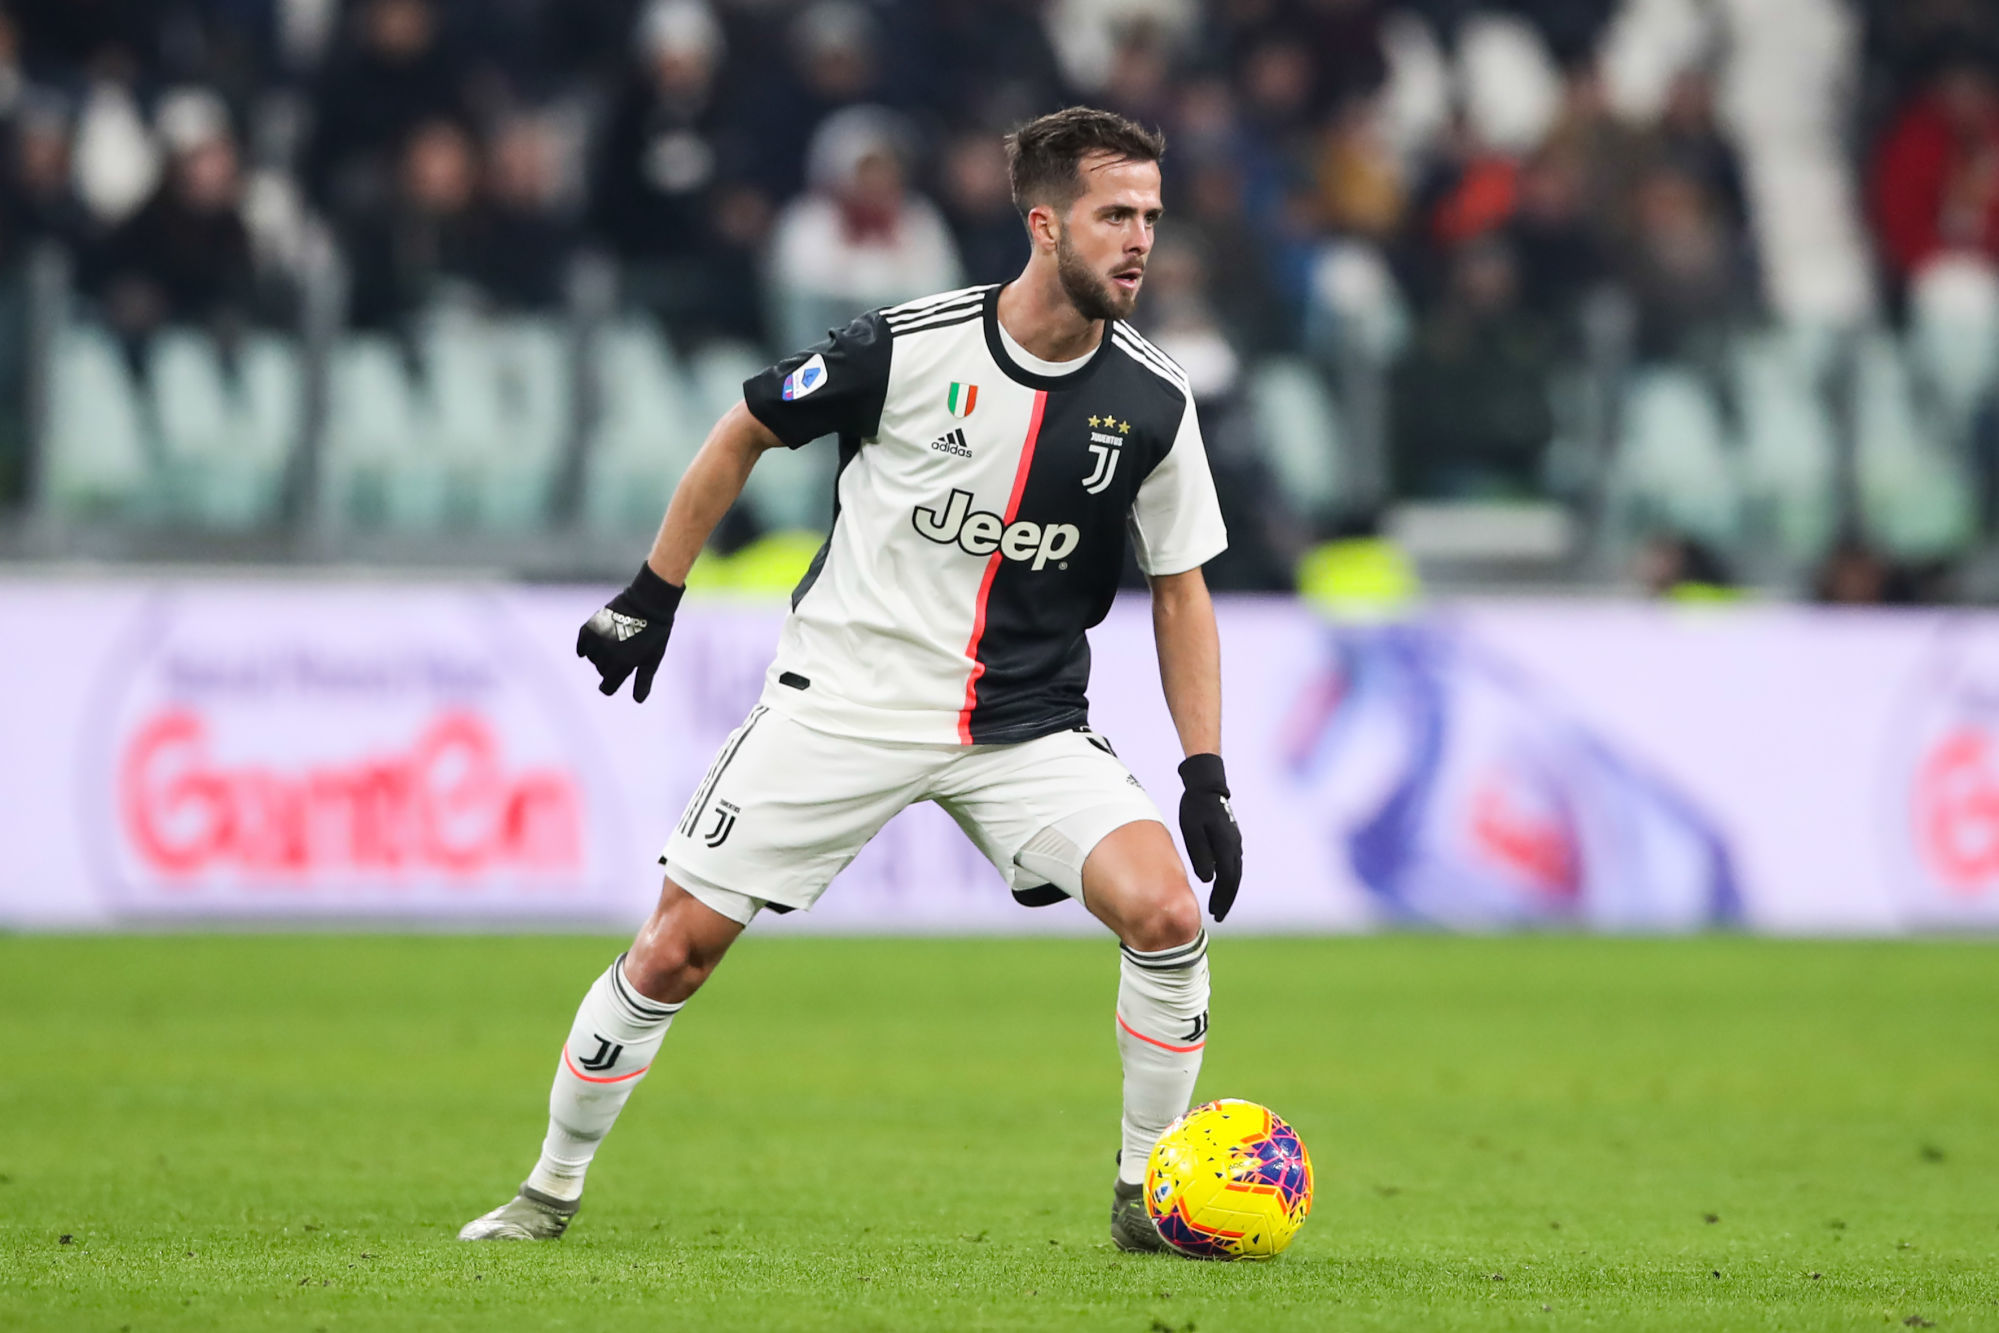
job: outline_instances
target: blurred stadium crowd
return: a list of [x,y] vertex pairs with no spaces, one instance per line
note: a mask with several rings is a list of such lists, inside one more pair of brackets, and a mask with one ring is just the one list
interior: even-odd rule
[[[1502,561],[1639,551],[1648,584],[1762,582],[1857,601],[1945,596],[1949,566],[1986,535],[1999,349],[1999,9],[1980,0],[250,0],[3,0],[0,20],[0,493],[45,530],[600,535],[648,529],[676,472],[748,369],[868,307],[1017,272],[1026,244],[1008,194],[1000,133],[1027,116],[1074,100],[1106,105],[1166,129],[1168,207],[1140,318],[1196,384],[1237,542],[1218,583],[1281,588],[1311,541],[1388,525],[1416,547]],[[761,475],[732,537],[823,524],[823,463],[801,458]]]

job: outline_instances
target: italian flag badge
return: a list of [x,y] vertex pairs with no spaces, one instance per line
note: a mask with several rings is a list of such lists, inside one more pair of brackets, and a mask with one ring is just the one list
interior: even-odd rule
[[947,409],[953,418],[964,418],[974,410],[978,393],[978,385],[953,382],[950,386],[947,396]]

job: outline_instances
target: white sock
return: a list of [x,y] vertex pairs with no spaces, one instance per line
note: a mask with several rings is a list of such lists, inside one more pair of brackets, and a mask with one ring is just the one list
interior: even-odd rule
[[1132,1184],[1143,1182],[1148,1155],[1170,1122],[1188,1109],[1200,1066],[1206,1037],[1210,987],[1206,935],[1204,929],[1191,943],[1147,954],[1121,946],[1121,978],[1117,1004],[1117,1039],[1124,1071],[1122,1143],[1119,1165],[1119,1180]]
[[590,1162],[637,1084],[650,1066],[680,1005],[664,1004],[644,997],[622,976],[623,954],[594,982],[580,1006],[561,1055],[550,1095],[550,1123],[541,1155],[526,1184],[561,1200],[579,1198]]

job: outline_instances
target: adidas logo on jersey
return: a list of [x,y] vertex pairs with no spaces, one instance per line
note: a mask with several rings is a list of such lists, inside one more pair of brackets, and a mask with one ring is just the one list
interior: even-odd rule
[[1080,528],[1071,524],[1041,524],[1021,519],[1009,525],[1001,514],[971,510],[972,492],[954,489],[942,510],[919,506],[912,515],[915,530],[925,538],[943,545],[954,545],[974,556],[989,556],[996,551],[1009,561],[1028,562],[1038,571],[1052,561],[1060,562],[1074,551],[1080,542]]
[[972,453],[962,429],[954,429],[930,443],[930,449],[964,458],[972,458]]

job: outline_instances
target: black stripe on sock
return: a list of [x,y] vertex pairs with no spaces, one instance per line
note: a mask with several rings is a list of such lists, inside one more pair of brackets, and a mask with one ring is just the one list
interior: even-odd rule
[[1208,939],[1204,929],[1188,944],[1170,949],[1154,952],[1141,952],[1124,945],[1120,946],[1122,955],[1136,966],[1150,970],[1176,970],[1189,966],[1206,954]]
[[641,1020],[650,1022],[668,1019],[680,1010],[681,1005],[666,1005],[639,995],[622,976],[622,966],[628,954],[621,953],[610,971],[617,997]]

